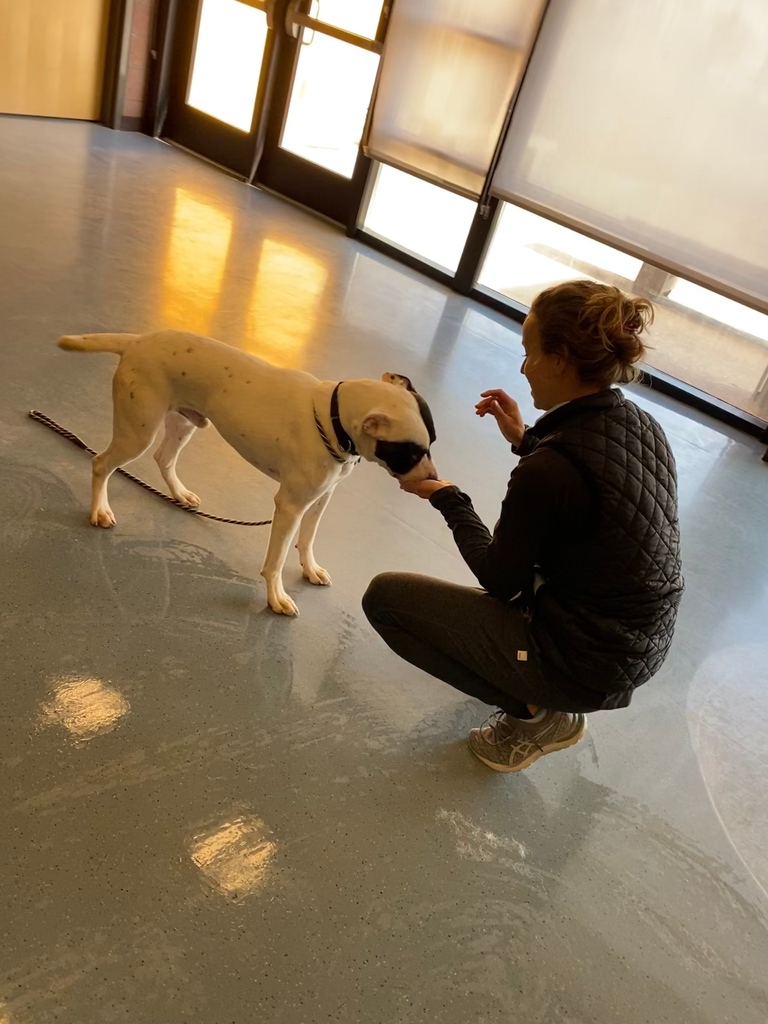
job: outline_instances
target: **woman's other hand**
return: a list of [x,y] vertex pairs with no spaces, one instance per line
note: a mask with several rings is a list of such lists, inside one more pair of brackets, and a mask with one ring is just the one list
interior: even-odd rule
[[453,486],[451,482],[445,480],[441,480],[425,479],[427,480],[414,481],[400,480],[400,488],[404,491],[414,494],[424,499],[429,499],[433,493],[443,488]]
[[488,414],[493,415],[502,434],[509,443],[515,447],[519,447],[525,432],[525,425],[518,406],[517,402],[502,390],[498,389],[493,389],[482,392],[481,400],[476,406],[476,414],[482,417]]

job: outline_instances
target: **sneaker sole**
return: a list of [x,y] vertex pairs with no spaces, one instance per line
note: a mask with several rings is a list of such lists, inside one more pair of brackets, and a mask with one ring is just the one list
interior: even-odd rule
[[545,747],[536,751],[523,761],[513,766],[490,761],[470,747],[471,752],[482,762],[494,771],[505,773],[514,773],[524,770],[540,758],[548,754],[576,745],[584,736],[587,730],[587,720],[585,719],[581,729],[572,736],[553,744],[549,744]]

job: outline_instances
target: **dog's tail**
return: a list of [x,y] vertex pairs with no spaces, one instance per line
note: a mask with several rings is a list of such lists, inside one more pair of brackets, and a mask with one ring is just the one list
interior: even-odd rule
[[105,334],[90,334],[74,336],[70,335],[59,338],[57,343],[60,348],[70,351],[95,352],[109,352],[122,355],[128,346],[142,335],[136,334]]

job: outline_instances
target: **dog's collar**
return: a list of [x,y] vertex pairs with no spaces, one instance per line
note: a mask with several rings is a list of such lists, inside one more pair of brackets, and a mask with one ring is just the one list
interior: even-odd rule
[[353,442],[342,425],[339,413],[339,408],[338,393],[342,382],[337,383],[331,397],[330,409],[331,421],[339,448],[346,455],[359,457],[357,451]]
[[337,443],[341,453],[334,448],[315,411],[314,416],[316,425],[325,446],[328,451],[337,462],[344,464],[358,462],[360,458],[352,440],[342,425],[339,413],[338,393],[342,382],[338,382],[331,396],[330,411],[331,421]]

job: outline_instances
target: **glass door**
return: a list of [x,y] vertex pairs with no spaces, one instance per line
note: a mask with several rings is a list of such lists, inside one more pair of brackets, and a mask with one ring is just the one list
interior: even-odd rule
[[378,69],[387,12],[381,0],[292,0],[287,7],[284,23],[287,36],[293,42],[293,50],[285,50],[276,77],[273,111],[267,127],[264,150],[256,175],[258,182],[352,228],[370,163],[361,155],[359,147]]
[[246,178],[252,175],[261,118],[264,110],[276,41],[272,25],[274,4],[266,0],[186,0],[179,7],[176,18],[167,112],[163,132],[164,136]]
[[352,224],[363,191],[368,165],[359,148],[378,68],[386,17],[384,0],[191,0],[178,5],[164,136],[253,181],[299,202],[343,224]]

